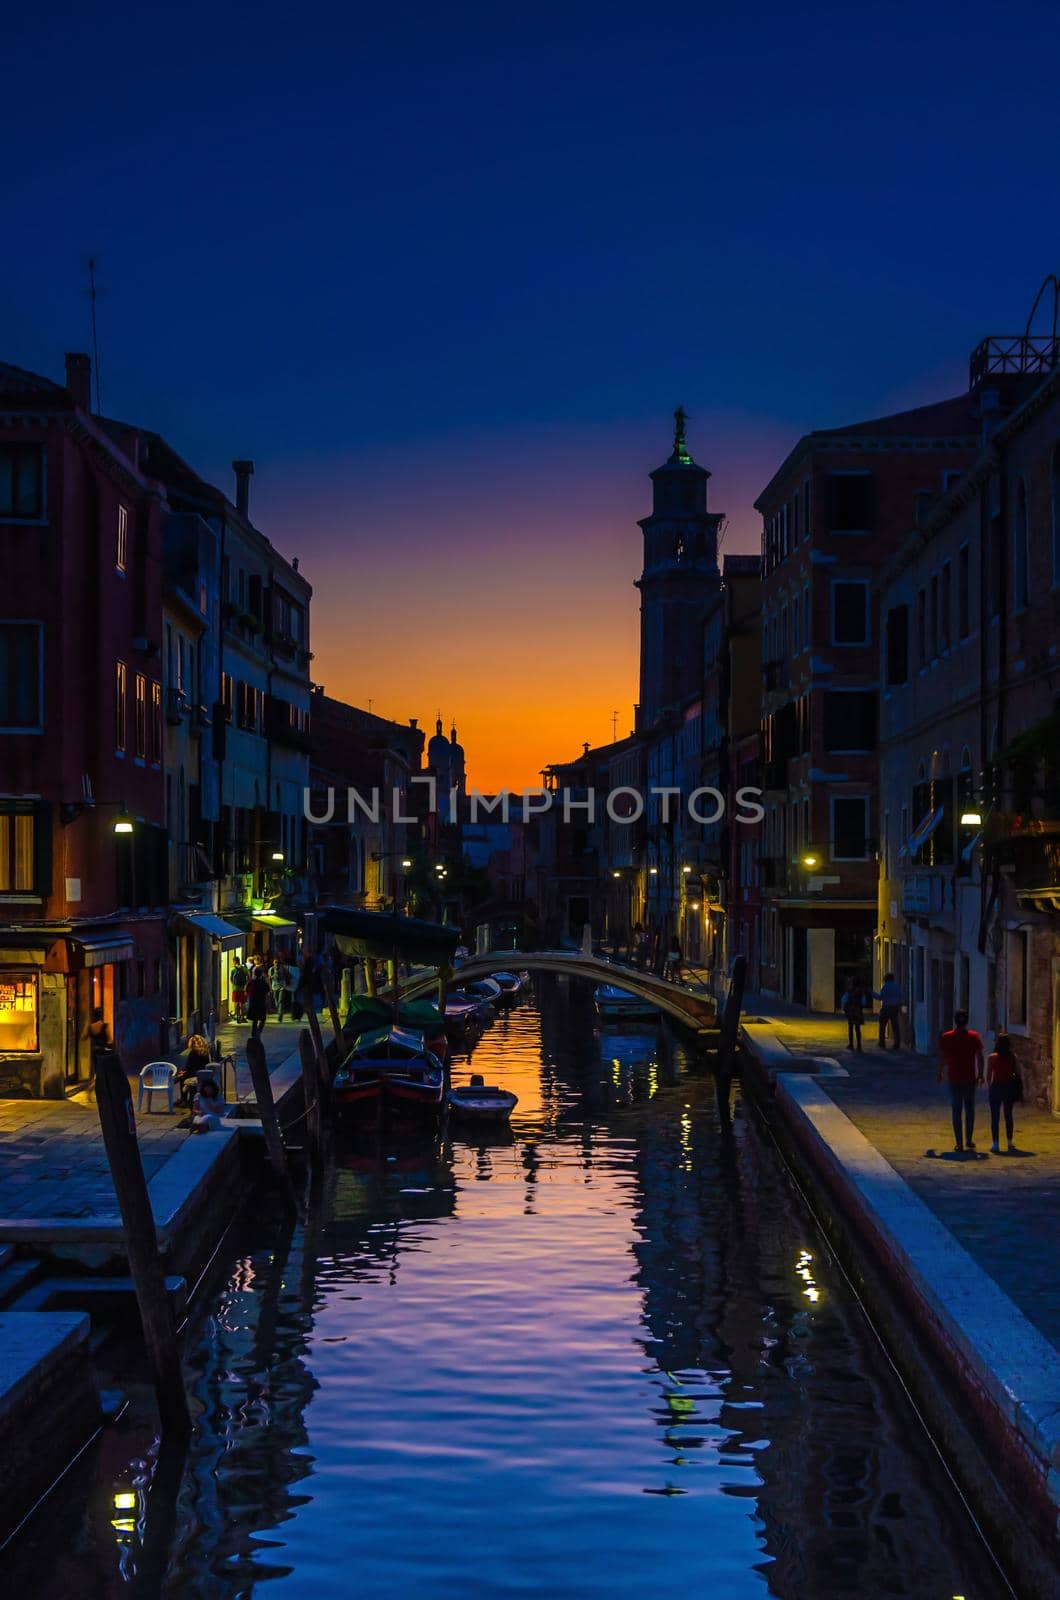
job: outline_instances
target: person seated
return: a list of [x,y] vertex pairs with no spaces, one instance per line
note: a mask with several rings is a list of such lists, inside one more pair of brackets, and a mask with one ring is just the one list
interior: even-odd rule
[[186,1104],[191,1100],[204,1076],[214,1076],[214,1066],[208,1040],[200,1034],[195,1034],[188,1039],[186,1059],[177,1070],[177,1085],[181,1103]]
[[194,1133],[205,1133],[209,1131],[222,1131],[222,1120],[227,1108],[220,1095],[220,1090],[215,1078],[205,1076],[200,1082],[193,1103],[190,1131]]

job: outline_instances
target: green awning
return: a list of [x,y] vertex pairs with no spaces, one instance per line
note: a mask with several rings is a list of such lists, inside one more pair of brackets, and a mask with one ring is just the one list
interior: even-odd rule
[[385,913],[370,912],[344,907],[330,907],[321,912],[321,926],[334,937],[342,953],[378,959],[388,959],[396,954],[403,960],[412,960],[430,965],[440,965],[450,960],[460,939],[459,930],[418,919]]

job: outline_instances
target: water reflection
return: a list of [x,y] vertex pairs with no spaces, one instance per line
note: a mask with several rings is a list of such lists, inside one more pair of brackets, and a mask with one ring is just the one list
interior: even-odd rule
[[293,1229],[266,1215],[252,1218],[188,1350],[198,1425],[179,1493],[153,1495],[151,1440],[130,1421],[78,1480],[91,1509],[62,1538],[101,1579],[95,1588],[71,1589],[68,1551],[32,1532],[15,1556],[33,1595],[136,1592],[229,1598],[254,1593],[330,1596],[640,1596],[660,1589],[806,1600],[845,1595],[998,1600],[971,1533],[768,1146],[736,1103],[731,1127],[721,1118],[713,1086],[666,1030],[597,1029],[587,988],[557,980],[542,990],[542,1004],[507,1013],[475,1048],[475,1069],[520,1095],[511,1129],[446,1133],[414,1145],[350,1144],[339,1155],[309,1225]]

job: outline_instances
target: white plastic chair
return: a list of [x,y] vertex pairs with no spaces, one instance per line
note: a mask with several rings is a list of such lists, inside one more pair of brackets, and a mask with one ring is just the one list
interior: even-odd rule
[[148,1113],[151,1113],[151,1096],[157,1092],[166,1092],[168,1109],[171,1114],[174,1108],[173,1102],[174,1086],[177,1073],[176,1067],[168,1062],[154,1062],[146,1065],[140,1070],[137,1110],[142,1106],[145,1093],[148,1101]]

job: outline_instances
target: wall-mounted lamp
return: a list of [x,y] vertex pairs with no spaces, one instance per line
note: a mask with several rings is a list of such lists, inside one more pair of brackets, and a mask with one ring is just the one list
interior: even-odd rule
[[812,870],[820,865],[820,858],[816,853],[810,852],[803,855],[801,859],[802,866],[807,869]]
[[648,868],[649,875],[654,876],[658,874],[658,868],[654,866]]
[[126,811],[123,809],[116,819],[113,825],[113,832],[117,835],[128,835],[134,833],[134,825],[133,821]]
[[282,863],[285,859],[282,851],[273,851],[271,855],[271,860],[276,863]]
[[977,810],[969,809],[962,812],[960,819],[960,825],[963,827],[980,827],[982,824],[982,814]]

